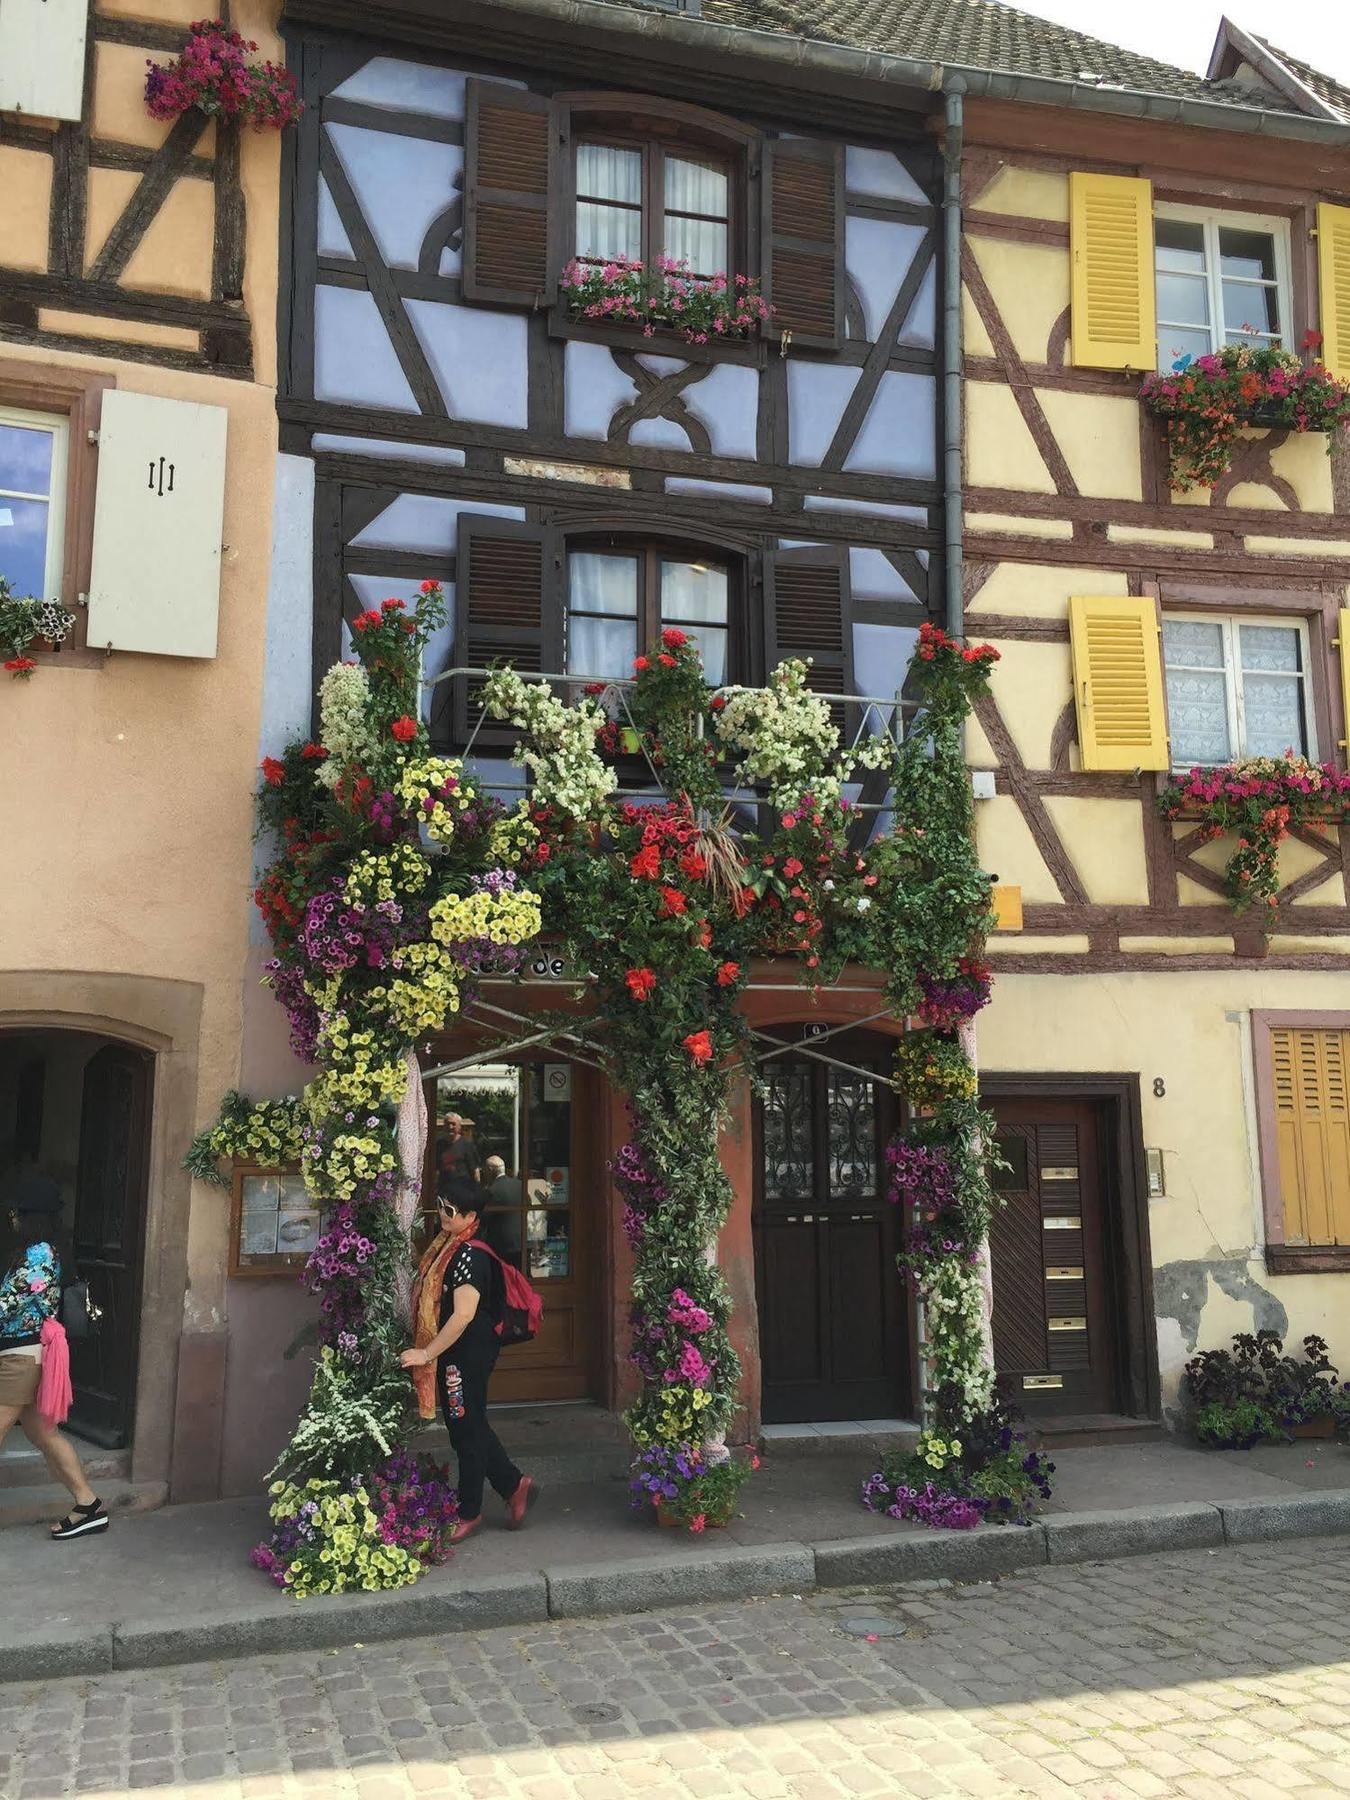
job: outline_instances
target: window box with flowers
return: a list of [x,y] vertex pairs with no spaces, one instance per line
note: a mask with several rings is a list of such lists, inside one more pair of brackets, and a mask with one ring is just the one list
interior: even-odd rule
[[75,616],[57,601],[14,596],[4,576],[0,574],[0,660],[6,673],[17,679],[29,678],[39,665],[29,653],[30,649],[59,649],[75,622]]
[[758,278],[720,271],[706,277],[692,272],[687,262],[661,254],[651,262],[621,258],[604,262],[575,259],[564,268],[559,279],[562,315],[571,324],[614,334],[609,340],[620,344],[632,337],[676,339],[684,355],[738,350],[757,360],[759,328],[770,320],[773,310],[760,294]]
[[165,66],[148,61],[145,89],[146,108],[153,119],[172,122],[194,108],[202,115],[279,130],[297,121],[303,109],[292,73],[270,61],[251,63],[247,57],[259,47],[217,19],[192,22],[181,56]]
[[1327,432],[1329,454],[1337,433],[1350,417],[1350,391],[1314,355],[1321,342],[1320,333],[1308,332],[1303,339],[1307,362],[1289,350],[1239,341],[1198,357],[1182,356],[1168,373],[1147,375],[1140,392],[1147,409],[1166,424],[1170,486],[1175,493],[1197,486],[1214,487],[1229,469],[1242,428]]

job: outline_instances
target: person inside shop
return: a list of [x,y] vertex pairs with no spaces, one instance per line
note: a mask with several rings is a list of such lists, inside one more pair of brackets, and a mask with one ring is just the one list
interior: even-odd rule
[[68,1349],[60,1317],[62,1282],[62,1195],[57,1183],[39,1170],[29,1169],[17,1177],[9,1194],[11,1241],[9,1255],[0,1258],[0,1447],[16,1421],[43,1456],[52,1475],[72,1495],[73,1509],[50,1533],[58,1541],[107,1531],[109,1515],[90,1485],[74,1447],[58,1428],[71,1404]]
[[479,1180],[482,1166],[481,1152],[475,1139],[464,1131],[465,1122],[461,1115],[451,1112],[443,1122],[443,1135],[438,1142],[438,1175],[443,1178],[458,1177]]
[[421,1392],[418,1371],[434,1369],[436,1395],[458,1463],[459,1518],[450,1539],[459,1544],[481,1526],[484,1485],[488,1482],[505,1503],[507,1528],[520,1529],[538,1494],[537,1484],[514,1465],[490,1425],[487,1414],[488,1383],[500,1349],[497,1328],[505,1305],[505,1286],[500,1263],[491,1252],[473,1241],[481,1235],[482,1189],[475,1180],[443,1176],[438,1185],[439,1234],[422,1258],[413,1295],[414,1328],[422,1344],[403,1351],[400,1359]]
[[508,1175],[504,1159],[494,1152],[486,1157],[482,1168],[483,1202],[486,1209],[483,1224],[483,1239],[505,1260],[522,1267],[522,1229],[520,1205],[523,1193],[523,1185],[519,1178]]

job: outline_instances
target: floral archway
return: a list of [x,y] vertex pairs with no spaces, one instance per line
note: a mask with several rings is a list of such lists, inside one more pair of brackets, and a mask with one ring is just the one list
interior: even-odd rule
[[[868,706],[851,745],[840,742],[844,699],[813,694],[805,664],[784,663],[761,689],[709,689],[694,645],[677,629],[624,681],[560,699],[546,678],[472,670],[485,716],[512,726],[526,791],[507,807],[462,763],[430,754],[419,706],[420,652],[445,611],[439,586],[427,582],[414,610],[392,599],[354,621],[356,661],[331,668],[321,685],[321,735],[264,762],[258,814],[279,848],[255,895],[274,948],[268,979],[289,1016],[293,1048],[318,1071],[298,1100],[251,1105],[234,1094],[190,1161],[208,1179],[226,1156],[300,1165],[327,1224],[305,1276],[320,1302],[322,1344],[309,1401],[275,1470],[273,1543],[261,1560],[296,1593],[411,1581],[434,1546],[437,1509],[403,1450],[412,1424],[410,1388],[397,1356],[406,1343],[409,1241],[425,1128],[414,1045],[477,1007],[483,981],[510,978],[536,938],[555,943],[586,1006],[530,1019],[530,1031],[585,1049],[626,1095],[632,1128],[610,1167],[634,1261],[629,1353],[641,1385],[626,1419],[637,1449],[637,1481],[658,1496],[681,1472],[723,1464],[740,1369],[728,1335],[729,1295],[712,1251],[734,1198],[716,1150],[734,1080],[754,1072],[757,1043],[743,1004],[753,961],[770,956],[816,990],[834,985],[849,964],[880,971],[882,1004],[910,1027],[897,1046],[894,1083],[910,1102],[911,1122],[889,1149],[893,1194],[909,1221],[901,1262],[926,1317],[926,1427],[915,1469],[877,1477],[868,1502],[923,1516],[928,1487],[960,1497],[980,1517],[972,1448],[998,1446],[1007,1427],[993,1400],[987,1268],[989,1122],[979,1112],[969,1024],[990,993],[983,952],[991,888],[975,853],[961,725],[998,654],[922,627],[911,677],[918,709],[903,729],[900,703]],[[890,794],[875,825],[849,791],[865,769],[885,772]],[[516,1013],[496,1007],[497,1029],[509,1042]]]

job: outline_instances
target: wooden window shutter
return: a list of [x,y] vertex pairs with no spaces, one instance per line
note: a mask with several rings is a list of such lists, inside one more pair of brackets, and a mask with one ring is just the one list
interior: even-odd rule
[[554,109],[546,96],[472,77],[466,84],[466,152],[463,290],[466,299],[533,306],[553,299],[555,271],[551,267],[550,199],[556,191]]
[[1321,203],[1317,207],[1319,287],[1321,327],[1323,339],[1322,359],[1333,374],[1342,380],[1350,379],[1350,207]]
[[[788,658],[810,659],[806,685],[815,693],[850,694],[856,691],[853,652],[853,618],[847,547],[824,546],[783,551],[766,560],[765,595],[766,664],[769,671]],[[835,724],[843,730],[849,725],[843,705],[837,701],[830,703]]]
[[843,341],[845,298],[844,251],[844,147],[818,140],[779,138],[765,143],[763,195],[763,295],[775,308],[770,329],[776,333],[788,332],[796,345],[834,349]]
[[1070,208],[1072,363],[1080,367],[1149,370],[1157,364],[1152,191],[1148,179],[1075,172],[1070,174]]
[[1082,766],[1086,770],[1166,770],[1170,761],[1166,726],[1160,633],[1154,601],[1148,597],[1110,596],[1102,597],[1072,597],[1069,602],[1073,675]]
[[[522,672],[559,671],[563,647],[559,541],[554,528],[479,515],[459,515],[456,556],[454,666],[486,669],[507,662]],[[451,741],[461,746],[479,719],[481,680],[454,680],[451,701]],[[514,741],[512,727],[488,720],[477,734],[476,744],[497,745]]]
[[1270,1033],[1276,1134],[1285,1243],[1292,1245],[1350,1245],[1350,1031],[1273,1026]]

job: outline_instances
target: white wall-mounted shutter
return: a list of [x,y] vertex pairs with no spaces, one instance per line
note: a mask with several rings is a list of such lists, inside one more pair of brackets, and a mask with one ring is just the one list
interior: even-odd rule
[[216,655],[227,414],[223,408],[112,389],[103,396],[88,625],[89,646],[179,656],[210,657]]
[[4,0],[0,7],[0,112],[16,112],[78,122],[82,111],[88,0]]

